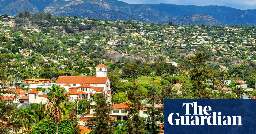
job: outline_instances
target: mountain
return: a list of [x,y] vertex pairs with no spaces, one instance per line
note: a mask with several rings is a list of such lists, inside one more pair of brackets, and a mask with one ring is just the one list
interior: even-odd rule
[[33,13],[42,12],[48,12],[55,15],[66,16],[73,16],[84,17],[93,19],[116,20],[135,20],[153,23],[166,23],[171,22],[177,24],[201,24],[214,25],[218,24],[223,25],[238,25],[242,24],[247,25],[252,25],[256,24],[256,10],[244,10],[236,9],[228,7],[220,6],[196,6],[184,5],[162,4],[127,4],[127,3],[115,0],[0,0],[0,14],[16,15],[21,12],[28,11]]

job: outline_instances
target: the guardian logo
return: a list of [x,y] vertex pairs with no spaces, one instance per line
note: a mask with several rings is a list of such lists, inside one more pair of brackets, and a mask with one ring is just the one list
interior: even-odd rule
[[213,107],[205,105],[207,106],[198,105],[198,103],[197,102],[193,102],[191,103],[183,103],[182,106],[182,110],[185,110],[185,114],[177,113],[170,113],[168,116],[168,121],[169,125],[174,126],[206,126],[204,125],[213,126],[241,126],[243,125],[242,120],[242,116],[236,115],[225,115],[220,111],[214,111]]

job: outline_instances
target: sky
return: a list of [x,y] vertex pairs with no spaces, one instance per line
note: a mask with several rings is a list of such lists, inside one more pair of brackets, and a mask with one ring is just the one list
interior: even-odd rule
[[131,4],[139,4],[152,3],[156,4],[157,3],[166,3],[182,5],[196,5],[201,6],[212,5],[225,6],[232,7],[240,9],[256,9],[256,0],[120,0]]

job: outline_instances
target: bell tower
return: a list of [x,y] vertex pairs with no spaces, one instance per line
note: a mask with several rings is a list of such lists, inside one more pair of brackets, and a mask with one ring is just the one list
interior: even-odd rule
[[107,77],[107,66],[103,64],[100,64],[96,66],[96,77]]

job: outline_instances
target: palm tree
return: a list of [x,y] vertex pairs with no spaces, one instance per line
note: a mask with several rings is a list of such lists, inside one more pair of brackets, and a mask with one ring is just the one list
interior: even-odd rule
[[6,103],[6,102],[0,100],[0,116],[1,114],[0,119],[0,133],[7,133],[8,130],[12,127],[12,123],[10,117],[11,119],[12,114],[12,110],[13,111],[16,109],[15,105]]
[[[62,118],[62,111],[63,111],[61,107],[61,104],[66,101],[67,101],[67,98],[65,94],[65,89],[58,86],[51,86],[53,87],[49,88],[49,93],[47,94],[48,96],[49,102],[46,106],[46,110],[47,108],[49,112],[48,113],[49,117],[54,119],[55,123],[59,124],[61,122]],[[56,132],[57,134],[58,132],[58,126]]]
[[107,102],[106,103],[106,99],[102,94],[98,94],[95,96],[96,102],[96,110],[95,108],[96,114],[96,127],[94,131],[95,134],[109,134],[111,133],[111,129],[112,129],[110,125],[110,115],[109,117],[110,112],[110,108]]
[[29,132],[30,131],[32,126],[37,122],[37,117],[36,119],[35,113],[32,113],[31,109],[26,107],[25,108],[21,108],[14,111],[13,110],[12,122],[16,128],[20,128],[23,133]]

